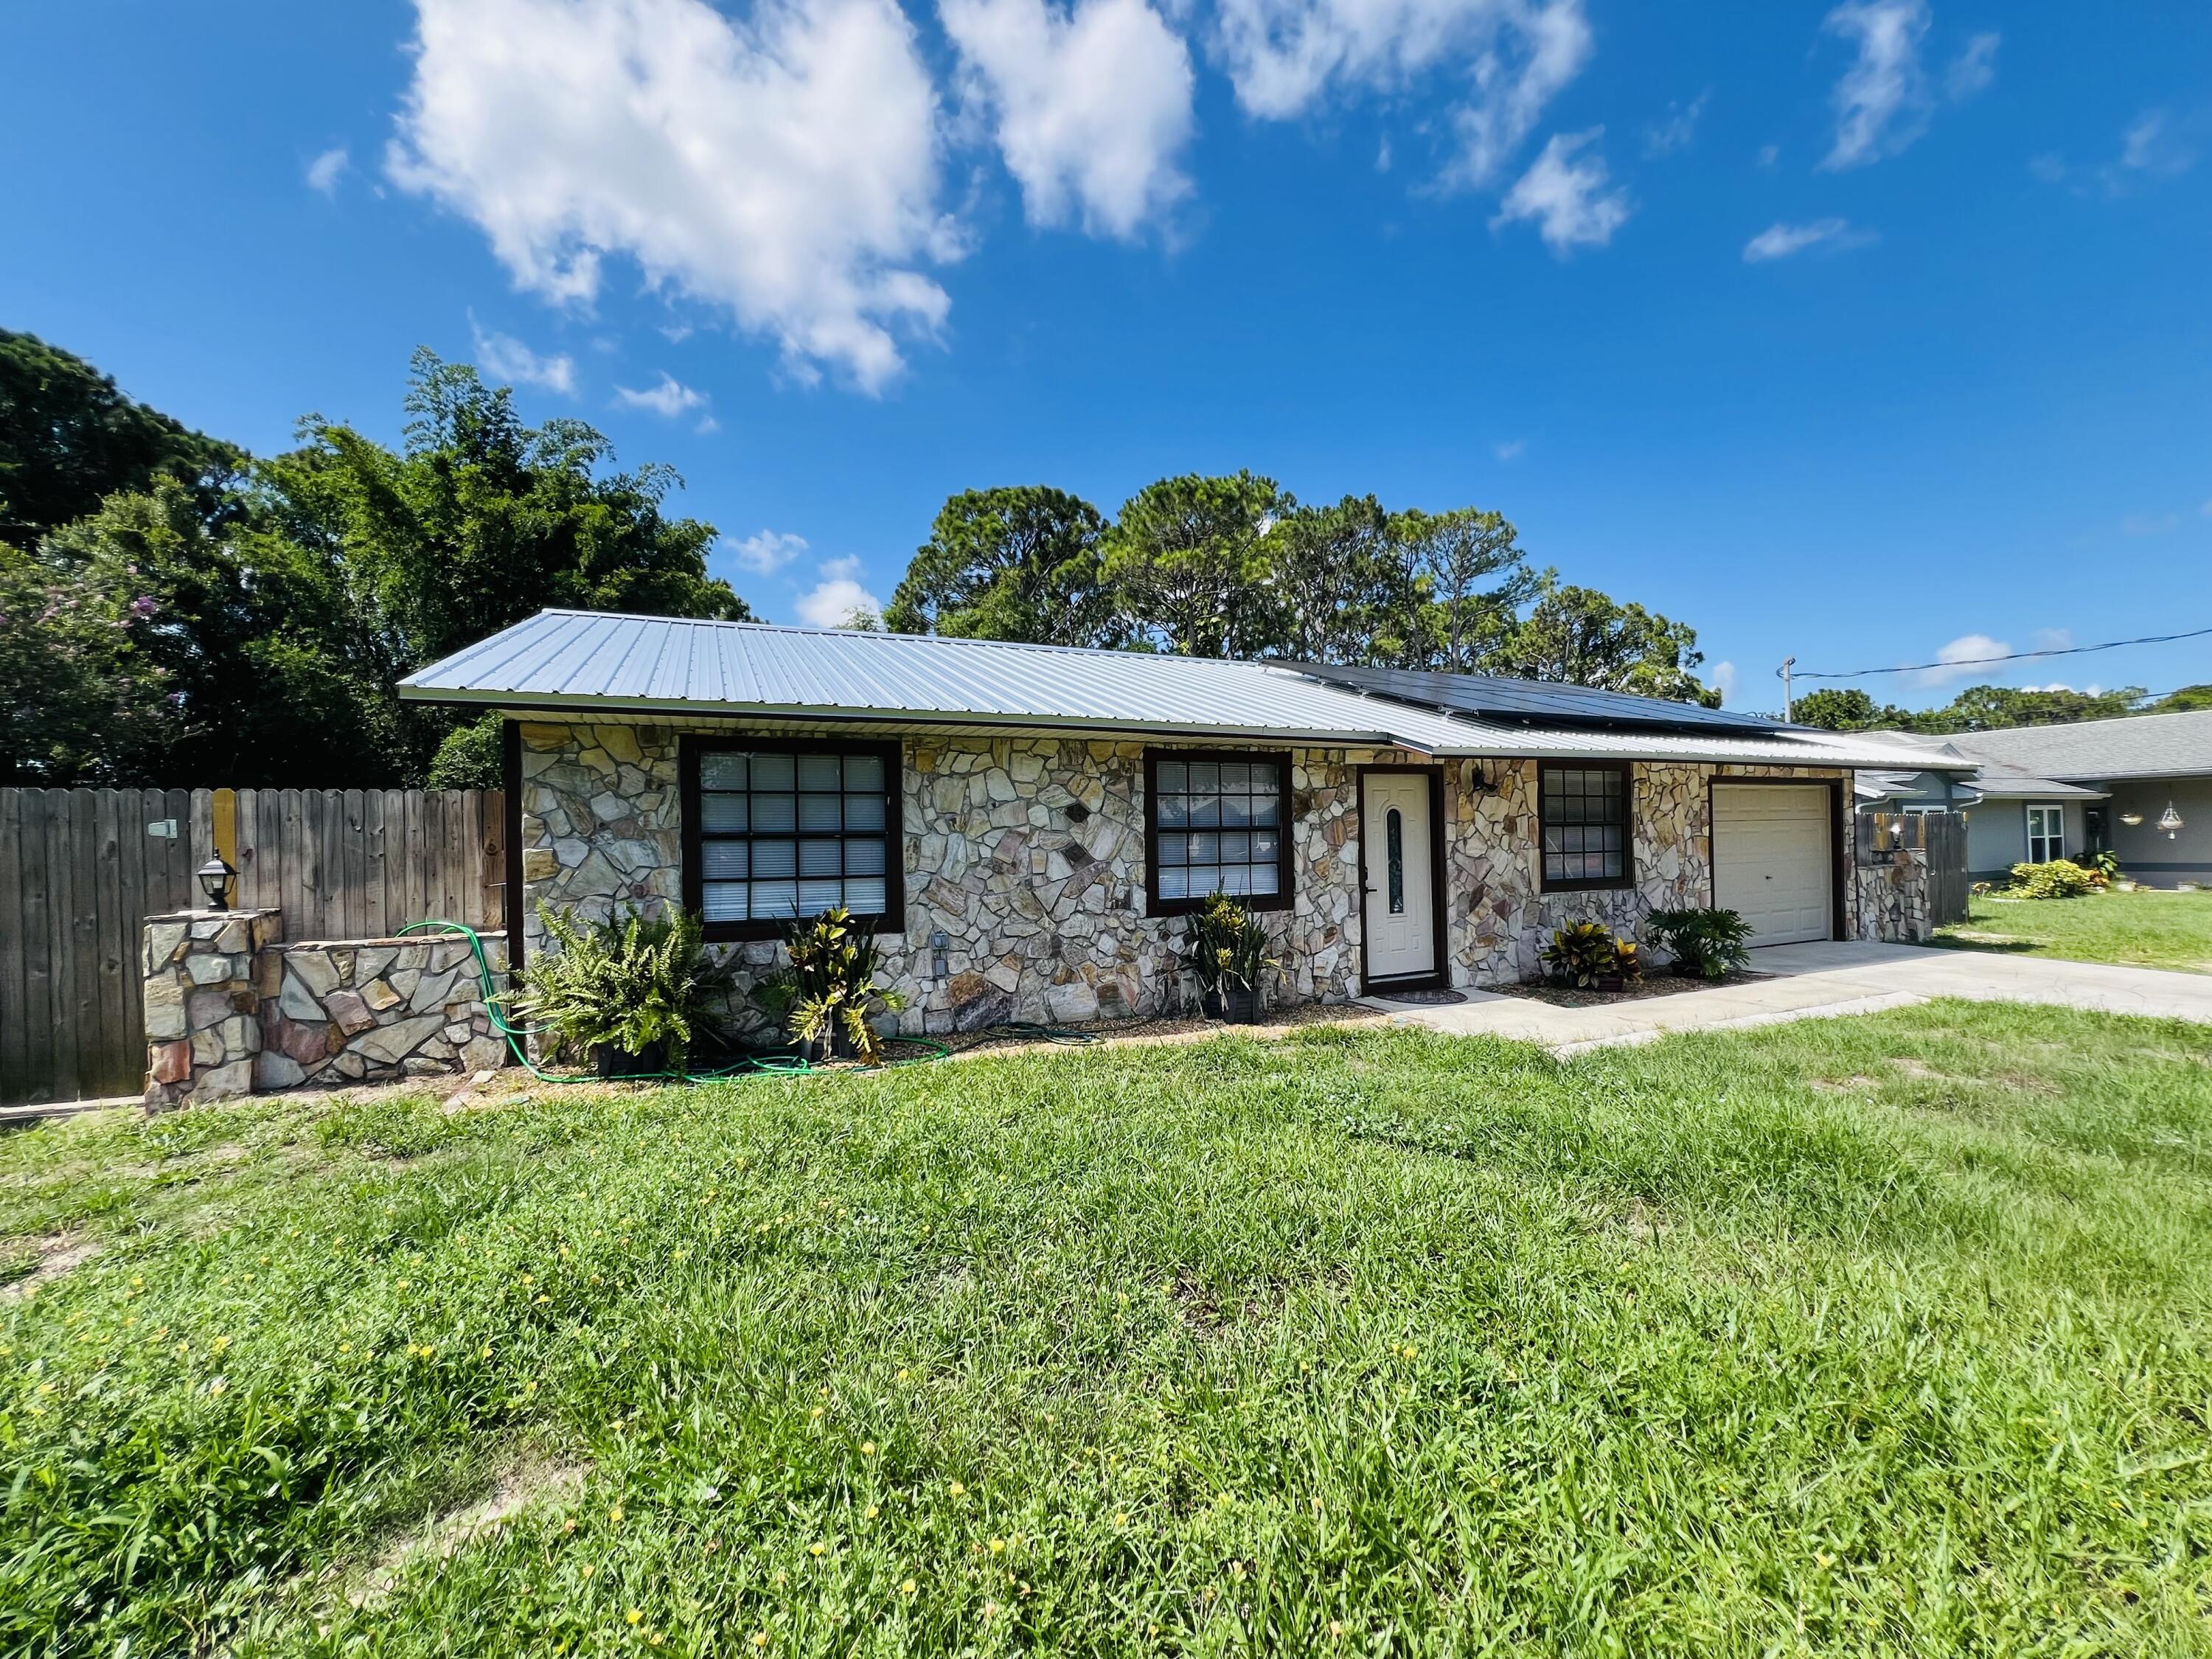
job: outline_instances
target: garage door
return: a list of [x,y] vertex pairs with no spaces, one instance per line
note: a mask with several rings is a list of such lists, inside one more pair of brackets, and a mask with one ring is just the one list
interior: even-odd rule
[[1828,939],[1832,936],[1832,864],[1830,837],[1831,792],[1824,786],[1715,786],[1713,792],[1714,903],[1741,913],[1753,927],[1752,945],[1761,945]]

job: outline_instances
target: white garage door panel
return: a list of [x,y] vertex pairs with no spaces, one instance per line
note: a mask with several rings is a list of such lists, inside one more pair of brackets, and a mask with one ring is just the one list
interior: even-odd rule
[[1826,786],[1714,786],[1714,904],[1739,911],[1752,926],[1754,946],[1826,939],[1832,938],[1832,874],[1829,819],[1831,795]]

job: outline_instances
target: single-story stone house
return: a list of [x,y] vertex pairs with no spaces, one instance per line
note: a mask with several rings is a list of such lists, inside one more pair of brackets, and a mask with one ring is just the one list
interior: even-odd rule
[[937,637],[549,611],[408,678],[402,696],[497,710],[505,716],[509,882],[523,924],[511,943],[524,963],[542,946],[541,904],[599,919],[625,905],[684,905],[757,970],[772,965],[787,923],[839,902],[877,921],[910,1034],[1028,1020],[1152,1016],[1185,1004],[1176,956],[1186,914],[1217,887],[1241,896],[1269,923],[1287,999],[1339,1000],[1367,992],[1487,985],[1532,977],[1552,929],[1588,917],[1631,935],[1652,908],[1723,903],[1746,914],[1760,943],[1909,934],[1925,927],[1889,870],[1859,868],[1853,857],[1852,769],[1932,763],[1881,742],[1650,699],[1510,680],[1099,651]]

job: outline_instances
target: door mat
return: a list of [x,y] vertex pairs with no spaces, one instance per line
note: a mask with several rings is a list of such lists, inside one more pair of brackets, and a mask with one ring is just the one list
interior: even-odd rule
[[1370,994],[1379,1000],[1419,1006],[1448,1006],[1465,1003],[1468,1000],[1463,992],[1449,989],[1431,989],[1401,991],[1377,989]]

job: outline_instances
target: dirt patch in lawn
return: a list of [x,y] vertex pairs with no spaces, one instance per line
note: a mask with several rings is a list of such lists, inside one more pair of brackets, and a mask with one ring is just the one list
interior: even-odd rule
[[581,1492],[586,1472],[584,1467],[533,1455],[513,1462],[496,1475],[489,1490],[473,1504],[436,1515],[419,1531],[398,1537],[346,1595],[353,1607],[370,1606],[387,1596],[402,1573],[410,1564],[424,1559],[447,1560],[479,1539],[497,1534],[526,1508],[537,1504],[568,1502]]
[[0,1255],[0,1273],[16,1267],[23,1268],[0,1287],[0,1303],[27,1299],[40,1287],[98,1255],[102,1246],[82,1233],[70,1233],[28,1241],[27,1245],[11,1247]]

